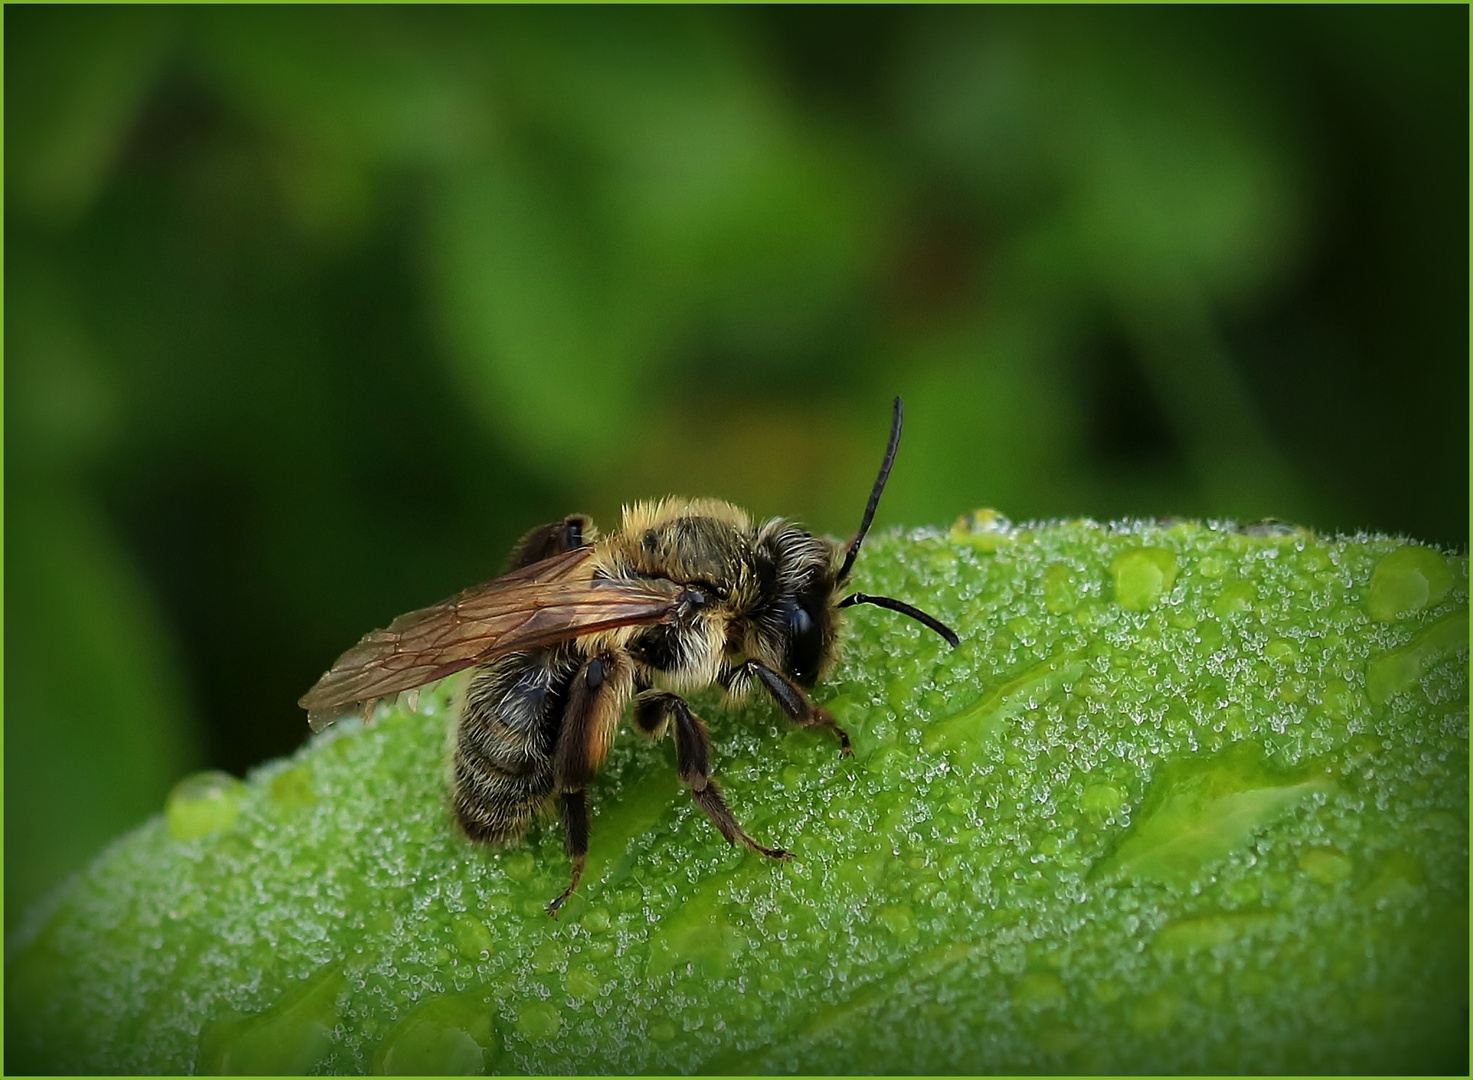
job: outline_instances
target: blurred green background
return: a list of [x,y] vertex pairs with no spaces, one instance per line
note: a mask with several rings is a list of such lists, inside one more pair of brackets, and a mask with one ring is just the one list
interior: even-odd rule
[[882,449],[892,395],[906,396],[910,424],[878,525],[937,523],[987,505],[1014,517],[1159,515],[1287,519],[1329,532],[1374,528],[1466,549],[1468,533],[1468,11],[1466,7],[1000,8],[161,8],[5,8],[6,922],[118,832],[156,810],[179,775],[209,765],[239,773],[307,736],[295,699],[366,629],[500,571],[506,549],[525,528],[581,508],[612,524],[623,501],[670,492],[719,496],[838,535],[853,531]]

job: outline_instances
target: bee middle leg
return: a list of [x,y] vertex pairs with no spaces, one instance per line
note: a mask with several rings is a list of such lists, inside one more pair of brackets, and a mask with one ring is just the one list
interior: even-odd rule
[[730,844],[740,843],[753,850],[774,859],[787,860],[792,856],[783,849],[763,846],[746,834],[734,817],[711,775],[709,733],[704,723],[677,694],[649,689],[638,696],[635,707],[635,722],[645,733],[657,738],[673,723],[677,753],[677,767],[680,780],[690,791],[694,801],[708,816]]
[[548,905],[548,914],[554,916],[576,889],[584,871],[589,844],[590,812],[585,789],[603,762],[618,725],[619,718],[634,686],[633,664],[622,650],[612,649],[585,661],[573,677],[554,755],[553,770],[564,831],[565,848],[573,864],[570,885]]
[[832,715],[826,709],[812,704],[803,690],[782,675],[759,661],[748,660],[746,666],[771,695],[791,722],[799,726],[823,728],[832,730],[840,742],[841,756],[852,756],[853,751],[847,733],[837,725]]

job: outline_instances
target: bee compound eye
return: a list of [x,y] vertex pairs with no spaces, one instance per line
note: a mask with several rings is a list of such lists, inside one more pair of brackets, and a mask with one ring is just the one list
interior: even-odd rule
[[813,630],[813,619],[805,608],[795,602],[790,604],[787,615],[787,619],[790,631],[795,637],[806,637]]
[[595,691],[600,688],[605,678],[604,662],[598,658],[593,658],[587,665],[585,671],[585,683],[588,691]]

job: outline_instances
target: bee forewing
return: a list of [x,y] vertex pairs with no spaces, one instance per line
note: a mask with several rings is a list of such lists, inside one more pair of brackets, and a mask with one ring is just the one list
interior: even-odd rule
[[[439,604],[398,617],[387,629],[373,631],[340,657],[298,704],[326,725],[339,707],[412,689],[509,652],[544,646],[583,635],[630,625],[659,622],[671,616],[677,607],[682,587],[663,579],[594,579],[589,576],[573,576],[580,568],[591,575],[585,548],[467,590]],[[543,566],[545,574],[527,573]]]

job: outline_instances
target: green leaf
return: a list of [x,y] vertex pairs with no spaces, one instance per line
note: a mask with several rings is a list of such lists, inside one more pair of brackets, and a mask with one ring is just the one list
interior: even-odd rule
[[[717,772],[736,815],[756,838],[796,852],[784,865],[726,846],[677,783],[670,746],[621,739],[597,783],[589,874],[558,922],[543,912],[569,875],[556,825],[541,827],[517,850],[476,848],[450,827],[443,777],[450,687],[423,694],[417,711],[383,708],[372,726],[345,723],[235,788],[213,780],[179,788],[163,816],[119,841],[12,939],[5,980],[10,1071],[585,1072],[1176,1072],[1465,1071],[1466,1063],[1468,827],[1468,559],[1444,554],[1448,586],[1397,592],[1396,619],[1375,618],[1377,568],[1407,565],[1406,544],[1386,537],[1331,540],[1280,528],[1080,522],[1014,529],[984,513],[951,532],[875,537],[862,560],[859,587],[920,602],[962,633],[955,651],[918,625],[878,608],[846,612],[846,659],[816,693],[854,737],[855,758],[839,758],[832,738],[789,728],[766,701],[723,713],[714,697],[696,701],[712,728]],[[1394,679],[1373,674],[1399,654]]]

